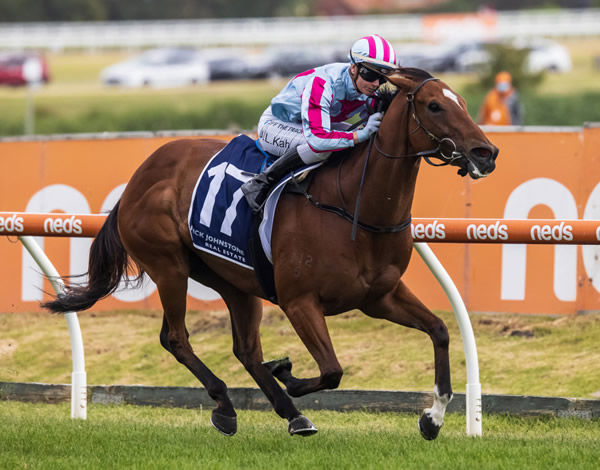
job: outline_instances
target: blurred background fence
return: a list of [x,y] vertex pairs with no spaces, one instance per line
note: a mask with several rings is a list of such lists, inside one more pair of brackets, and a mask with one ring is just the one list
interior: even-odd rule
[[[496,39],[539,36],[566,37],[600,35],[600,9],[579,10],[491,12],[451,15],[441,24],[434,21],[437,15],[386,15],[366,16],[261,18],[193,20],[41,23],[0,23],[0,47],[8,49],[22,49],[31,48],[58,51],[65,49],[139,48],[182,45],[201,47],[232,46],[257,46],[338,41],[350,42],[361,35],[377,32],[391,41],[421,41],[445,39],[490,38]],[[481,22],[482,15],[489,18],[488,22]]]

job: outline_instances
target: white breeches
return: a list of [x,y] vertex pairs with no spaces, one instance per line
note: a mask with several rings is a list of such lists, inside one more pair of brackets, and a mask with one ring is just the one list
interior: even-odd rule
[[281,156],[292,148],[296,148],[299,155],[305,164],[309,164],[322,161],[328,158],[331,152],[314,152],[308,144],[304,136],[301,123],[287,122],[278,119],[271,113],[271,109],[269,106],[264,112],[261,117],[258,124],[258,129],[259,143],[265,151],[274,155]]

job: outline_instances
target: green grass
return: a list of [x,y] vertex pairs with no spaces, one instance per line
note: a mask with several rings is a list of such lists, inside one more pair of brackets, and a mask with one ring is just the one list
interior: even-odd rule
[[[35,97],[36,121],[35,125],[36,133],[43,134],[55,133],[149,131],[187,129],[252,129],[272,96],[276,94],[284,82],[254,81],[245,81],[232,83],[220,82],[194,87],[152,90],[133,90],[105,89],[95,85],[72,89],[59,86],[46,92],[41,89]],[[16,89],[0,95],[0,104],[7,114],[0,124],[0,135],[17,135],[22,132],[27,94],[25,90]]]
[[[158,89],[129,89],[106,87],[101,84],[99,77],[102,68],[127,57],[127,53],[109,52],[91,54],[79,53],[49,54],[48,61],[52,72],[51,83],[35,91],[36,133],[42,134],[88,132],[190,129],[252,129],[269,101],[284,84],[285,80],[220,81],[198,86]],[[28,89],[4,87],[0,89],[0,107],[5,111],[3,119],[0,123],[0,135],[17,135],[22,134]]]
[[310,418],[321,431],[310,438],[290,437],[287,433],[287,423],[272,412],[239,410],[238,434],[230,439],[219,434],[209,424],[209,411],[143,407],[90,405],[87,421],[69,420],[68,405],[39,405],[0,401],[0,469],[134,468],[147,469],[161,468],[202,469],[267,468],[388,469],[469,468],[502,469],[595,469],[600,458],[600,428],[597,421],[548,418],[517,418],[485,416],[483,438],[466,437],[464,427],[464,415],[449,414],[439,437],[435,442],[423,441],[416,428],[417,416],[409,414],[311,411]]
[[[471,316],[477,343],[483,393],[565,396],[583,398],[600,398],[600,351],[597,346],[600,335],[600,315],[565,316],[488,315],[479,314]],[[369,318],[356,311],[328,319],[332,340],[344,372],[341,389],[385,389],[415,391],[431,391],[434,379],[432,343],[425,334],[386,322]],[[88,384],[138,384],[162,386],[198,386],[196,379],[159,345],[158,337],[162,320],[161,313],[154,311],[123,311],[79,314],[84,341]],[[67,328],[63,317],[42,313],[0,315],[0,381],[27,382],[70,383],[71,357]],[[199,357],[231,387],[257,387],[233,354],[229,319],[225,311],[191,311],[187,318],[190,340]],[[268,307],[261,329],[265,360],[290,355],[297,376],[305,377],[318,375],[318,368],[281,311]],[[464,393],[466,381],[465,358],[457,323],[452,313],[438,312],[448,325],[451,339],[450,352],[452,378],[455,391]],[[520,332],[530,332],[533,336],[513,336]]]

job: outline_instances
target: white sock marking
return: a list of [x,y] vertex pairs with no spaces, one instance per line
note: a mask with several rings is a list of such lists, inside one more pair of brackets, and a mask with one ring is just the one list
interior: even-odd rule
[[445,413],[448,404],[453,397],[446,394],[442,396],[439,395],[438,389],[436,384],[433,391],[434,393],[434,401],[432,407],[424,410],[424,414],[425,413],[430,417],[432,421],[436,426],[440,427],[442,426]]

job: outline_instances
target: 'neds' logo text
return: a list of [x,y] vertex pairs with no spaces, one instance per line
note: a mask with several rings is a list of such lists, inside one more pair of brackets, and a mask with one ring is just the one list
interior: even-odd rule
[[47,233],[53,233],[78,234],[82,234],[82,221],[74,216],[70,216],[72,217],[66,219],[58,218],[48,218],[44,220],[44,231]]
[[494,224],[489,225],[487,224],[471,224],[467,226],[466,231],[467,238],[470,240],[500,240],[504,241],[508,240],[508,229],[507,225],[501,224],[499,220]]
[[573,241],[573,227],[570,225],[566,225],[563,221],[558,225],[551,226],[549,225],[536,225],[532,226],[530,234],[532,240],[541,240],[548,241],[552,240],[557,241]]
[[14,214],[10,217],[0,217],[0,233],[6,232],[7,233],[20,233],[24,231],[24,219]]
[[432,240],[437,239],[442,240],[446,238],[445,225],[436,221],[432,223],[428,224],[417,224],[411,226],[412,236],[415,239],[421,239]]

